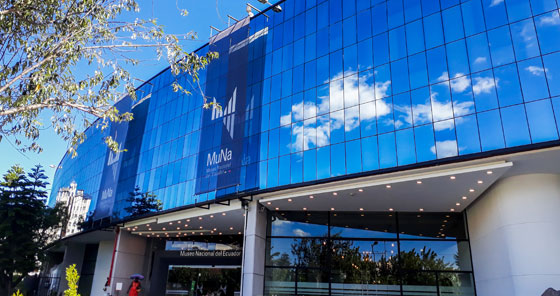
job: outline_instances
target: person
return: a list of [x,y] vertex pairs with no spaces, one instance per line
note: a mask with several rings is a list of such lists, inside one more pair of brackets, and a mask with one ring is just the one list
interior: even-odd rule
[[103,289],[104,293],[105,296],[110,296],[111,291],[110,290],[110,279],[108,276],[107,279]]
[[135,278],[131,283],[129,287],[127,292],[128,294],[128,296],[138,296],[140,291],[141,291],[141,285],[138,278]]

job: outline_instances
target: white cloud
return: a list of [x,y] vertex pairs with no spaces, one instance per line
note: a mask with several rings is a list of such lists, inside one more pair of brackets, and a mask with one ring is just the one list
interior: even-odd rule
[[432,146],[431,149],[432,154],[437,152],[437,157],[440,158],[444,158],[448,157],[457,156],[457,144],[456,140],[447,140],[443,141],[438,141],[436,142],[436,146]]
[[477,57],[474,62],[475,64],[479,64],[484,63],[488,60],[487,59],[486,57]]
[[492,0],[491,5],[490,3],[490,7],[494,7],[502,3],[503,2],[505,1],[503,0]]
[[493,77],[476,77],[472,79],[474,80],[473,89],[474,94],[477,95],[483,93],[490,93],[492,89],[496,86],[497,86],[498,80],[497,78],[495,81]]
[[[450,81],[451,87],[454,92],[460,93],[464,91],[469,87],[471,82],[469,78],[466,76],[461,76],[464,74],[460,73],[459,73],[454,76],[459,78],[457,78]],[[457,77],[460,76],[462,77]]]
[[542,26],[550,26],[559,25],[560,23],[560,18],[557,12],[555,12],[550,16],[544,16],[539,19],[539,25]]
[[548,69],[543,69],[542,67],[536,66],[532,66],[532,65],[527,67],[524,69],[528,71],[533,75],[538,76],[542,76],[544,74],[545,70],[547,71]]
[[294,235],[300,237],[305,237],[310,236],[310,233],[306,232],[301,229],[294,229],[293,232]]
[[437,79],[437,81],[444,81],[449,80],[449,75],[447,71],[443,72]]

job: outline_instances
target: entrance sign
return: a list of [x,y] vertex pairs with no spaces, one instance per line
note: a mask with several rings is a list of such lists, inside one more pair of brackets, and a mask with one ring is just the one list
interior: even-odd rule
[[184,251],[179,251],[179,255],[182,257],[241,257],[243,251],[239,250],[182,250]]

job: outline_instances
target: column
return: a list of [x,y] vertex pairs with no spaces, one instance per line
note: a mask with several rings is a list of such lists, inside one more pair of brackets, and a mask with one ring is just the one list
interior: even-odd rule
[[560,175],[548,174],[531,174],[510,177],[501,180],[495,184],[467,209],[467,215],[477,296],[517,296],[540,295],[550,288],[560,291]]
[[[130,234],[129,232],[121,230],[119,234],[119,239],[117,244],[113,268],[113,274],[111,282],[112,290],[113,291],[112,295],[119,295],[124,296],[131,282],[130,275],[138,273],[143,273],[146,247],[146,238],[136,235]],[[117,283],[122,283],[122,290],[117,293],[116,290]],[[147,289],[143,289],[145,294]],[[142,275],[146,276],[148,275],[144,274]]]
[[266,239],[267,217],[265,208],[256,201],[252,201],[248,206],[247,218],[247,223],[244,235],[243,257],[242,276],[242,295],[246,296],[263,295],[264,284],[265,251]]

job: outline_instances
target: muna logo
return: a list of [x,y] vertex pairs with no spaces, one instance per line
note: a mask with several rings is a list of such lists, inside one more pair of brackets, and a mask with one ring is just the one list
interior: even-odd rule
[[211,153],[208,153],[207,160],[207,166],[211,166],[214,165],[219,164],[223,161],[228,161],[232,160],[232,151],[226,148],[225,150],[221,149],[219,155],[215,152]]
[[[233,139],[235,121],[235,117],[237,94],[237,88],[235,88],[233,92],[232,96],[225,107],[226,108],[213,108],[212,113],[211,120],[219,119],[223,117],[223,123],[227,130],[231,138]],[[214,98],[214,104],[216,101]]]

